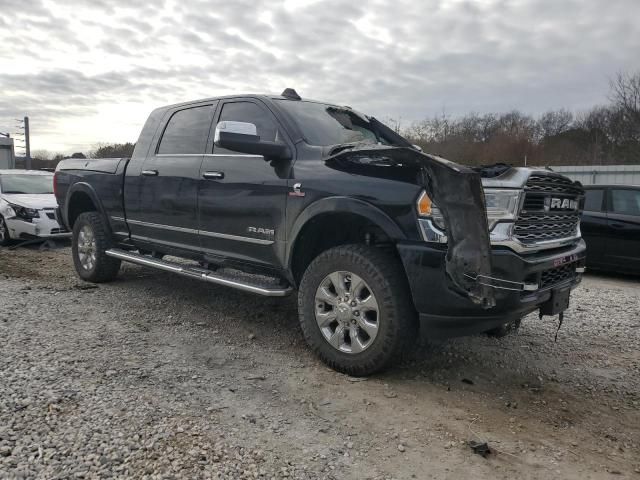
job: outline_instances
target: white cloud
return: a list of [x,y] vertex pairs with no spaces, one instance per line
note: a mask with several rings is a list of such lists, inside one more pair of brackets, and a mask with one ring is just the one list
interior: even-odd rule
[[33,149],[86,150],[96,142],[135,141],[146,115],[157,105],[233,92],[270,92],[293,86],[304,96],[347,104],[374,115],[419,119],[446,108],[450,113],[497,111],[518,108],[535,114],[550,108],[584,109],[605,101],[609,77],[619,70],[638,70],[640,1],[603,2],[599,0],[440,1],[384,0],[357,3],[346,0],[250,1],[169,0],[161,7],[152,2],[140,7],[130,0],[40,1],[3,0],[5,16],[0,21],[0,43],[11,46],[0,51],[0,130],[13,126],[13,119],[28,114],[33,122]]

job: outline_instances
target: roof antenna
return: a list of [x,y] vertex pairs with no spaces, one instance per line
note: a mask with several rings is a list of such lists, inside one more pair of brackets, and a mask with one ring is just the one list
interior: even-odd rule
[[281,95],[286,98],[293,100],[301,100],[301,98],[293,88],[285,88]]

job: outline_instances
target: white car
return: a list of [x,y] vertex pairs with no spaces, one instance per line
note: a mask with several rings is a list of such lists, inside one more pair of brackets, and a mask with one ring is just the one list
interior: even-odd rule
[[70,233],[56,221],[55,211],[57,204],[53,191],[53,174],[45,171],[23,170],[13,169],[15,170],[0,170],[0,245],[6,246],[13,240],[25,240],[37,238],[52,238],[69,237]]

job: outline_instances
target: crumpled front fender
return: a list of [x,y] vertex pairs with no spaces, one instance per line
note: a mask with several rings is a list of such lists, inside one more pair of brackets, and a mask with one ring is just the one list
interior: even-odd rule
[[375,146],[344,151],[326,159],[328,166],[354,174],[410,181],[425,188],[427,193],[443,214],[448,240],[448,249],[446,257],[446,270],[454,289],[467,296],[474,302],[486,308],[492,308],[495,304],[493,289],[474,280],[480,276],[491,277],[490,241],[487,223],[485,200],[480,175],[471,169],[439,157],[423,153],[409,147],[391,147]]

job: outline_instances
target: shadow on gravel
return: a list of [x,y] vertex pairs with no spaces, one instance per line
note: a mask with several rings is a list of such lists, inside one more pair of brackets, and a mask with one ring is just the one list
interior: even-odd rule
[[4,247],[9,251],[18,250],[18,249],[43,251],[56,250],[71,247],[70,239],[50,239],[36,238],[33,239],[16,242],[8,247]]
[[589,270],[585,275],[587,279],[598,280],[615,280],[623,282],[628,284],[631,283],[640,284],[640,275],[635,275],[617,272],[604,271],[598,270]]

